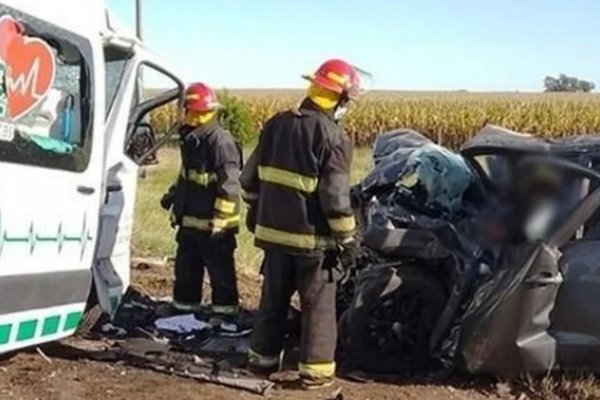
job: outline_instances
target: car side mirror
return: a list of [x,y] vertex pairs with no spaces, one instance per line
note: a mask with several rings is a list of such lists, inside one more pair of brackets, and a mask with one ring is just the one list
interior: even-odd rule
[[127,153],[134,161],[142,160],[141,165],[146,165],[157,164],[158,160],[156,150],[152,151],[157,142],[154,130],[150,123],[142,122],[137,124],[130,138]]

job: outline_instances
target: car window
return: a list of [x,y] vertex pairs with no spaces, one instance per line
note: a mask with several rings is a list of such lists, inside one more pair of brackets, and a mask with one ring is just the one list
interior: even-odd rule
[[[584,240],[600,240],[600,210],[597,210],[592,216],[585,225],[582,236]],[[586,166],[596,171],[596,172],[600,172],[600,157],[596,156],[589,156],[589,158]],[[588,190],[590,193],[594,191],[600,187],[600,183],[592,181],[588,183]]]
[[92,94],[93,86],[90,45],[85,39],[64,30],[0,5],[0,29],[3,33],[0,39],[0,161],[82,172],[87,168],[91,149]]

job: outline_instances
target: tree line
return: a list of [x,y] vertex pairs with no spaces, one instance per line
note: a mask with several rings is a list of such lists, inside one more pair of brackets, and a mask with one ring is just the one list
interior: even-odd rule
[[595,89],[595,83],[575,77],[564,74],[561,74],[557,77],[547,76],[544,80],[545,92],[578,92],[589,93]]

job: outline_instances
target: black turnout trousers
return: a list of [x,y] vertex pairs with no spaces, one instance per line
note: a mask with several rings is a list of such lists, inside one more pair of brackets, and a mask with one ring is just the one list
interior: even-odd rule
[[332,270],[324,268],[325,256],[317,255],[294,255],[274,250],[266,250],[263,268],[264,277],[260,307],[255,321],[251,342],[252,351],[266,357],[275,357],[282,351],[287,315],[292,295],[298,290],[302,311],[302,327],[300,349],[300,365],[334,363],[337,331],[335,303],[336,285]]
[[213,309],[217,306],[237,306],[239,301],[235,270],[234,253],[236,246],[236,240],[233,232],[226,232],[216,237],[211,237],[211,233],[185,228],[180,228],[176,238],[178,245],[175,263],[175,273],[174,300],[179,303],[190,304],[200,304],[202,300],[202,285],[204,277],[204,269],[207,269],[210,279],[212,291],[212,301]]

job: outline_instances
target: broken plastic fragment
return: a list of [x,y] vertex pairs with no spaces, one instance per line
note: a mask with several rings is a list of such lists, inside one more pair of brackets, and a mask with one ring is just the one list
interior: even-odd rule
[[206,329],[211,329],[212,327],[209,323],[196,319],[193,314],[188,314],[184,315],[181,315],[157,319],[154,323],[155,327],[160,330],[182,334],[190,333],[196,331],[200,331]]
[[36,135],[28,135],[27,138],[41,148],[46,151],[55,153],[60,154],[69,154],[73,152],[73,146],[66,142],[48,137]]

